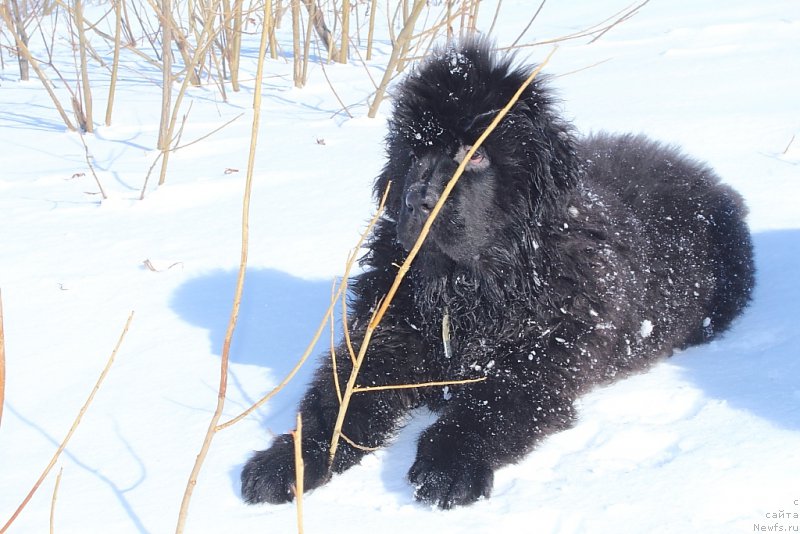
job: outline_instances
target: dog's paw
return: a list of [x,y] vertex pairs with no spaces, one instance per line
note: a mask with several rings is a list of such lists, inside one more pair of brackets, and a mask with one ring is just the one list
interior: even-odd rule
[[265,502],[276,504],[288,502],[294,498],[295,476],[293,443],[290,435],[284,435],[277,438],[271,447],[267,450],[256,452],[244,466],[241,475],[241,487],[242,497],[246,502],[251,504]]
[[409,471],[408,479],[415,487],[415,497],[418,501],[434,505],[444,509],[471,504],[480,498],[489,496],[493,485],[493,471],[488,465],[482,464],[453,465],[447,466],[437,465],[433,462],[417,460]]
[[[266,502],[276,504],[290,502],[295,498],[296,476],[294,461],[294,444],[291,435],[280,435],[269,449],[255,453],[241,470],[241,491],[243,500],[251,504]],[[327,475],[327,455],[316,447],[308,448],[308,443],[304,443],[303,451],[304,471],[304,490],[310,490],[324,483]]]
[[[446,440],[428,439],[424,438],[420,440],[416,459],[408,473],[408,479],[415,488],[415,497],[418,501],[438,506],[443,509],[470,504],[482,497],[489,497],[493,486],[493,469],[480,453],[478,447],[472,448],[466,443],[456,445]],[[429,439],[435,432],[428,432]]]

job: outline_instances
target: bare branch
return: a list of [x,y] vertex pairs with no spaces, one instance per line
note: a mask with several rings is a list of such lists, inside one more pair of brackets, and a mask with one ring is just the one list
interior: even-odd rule
[[298,534],[303,534],[303,504],[304,482],[304,463],[302,457],[302,418],[299,412],[296,418],[296,430],[292,432],[294,449],[295,475],[295,486],[294,491],[295,495],[296,507]]
[[4,403],[5,387],[6,378],[5,373],[5,350],[3,322],[2,291],[0,291],[0,423],[2,420],[2,416]]
[[[262,87],[264,64],[269,28],[264,24],[261,34],[253,101],[253,118],[247,172],[242,207],[241,240],[240,261],[232,307],[221,355],[219,385],[217,395],[217,405],[209,423],[208,428],[188,481],[181,504],[176,529],[176,534],[181,534],[185,528],[190,502],[201,469],[209,450],[214,436],[219,429],[218,424],[224,408],[227,385],[230,350],[234,331],[236,327],[242,297],[249,247],[249,224],[250,202],[255,162],[255,155],[257,144],[260,120]],[[270,8],[267,2],[265,9]]]
[[127,320],[121,335],[105,366],[89,396],[81,408],[77,416],[64,439],[59,446],[49,463],[22,502],[5,524],[0,530],[0,534],[5,533],[31,499],[51,470],[66,447],[69,441],[77,429],[100,387],[107,375],[113,363],[133,319],[134,314],[132,311]]
[[63,472],[63,467],[59,469],[59,471],[55,483],[51,500],[50,514],[49,521],[49,528],[50,534],[54,534],[55,530],[55,507],[57,499],[58,492],[60,485],[61,479]]

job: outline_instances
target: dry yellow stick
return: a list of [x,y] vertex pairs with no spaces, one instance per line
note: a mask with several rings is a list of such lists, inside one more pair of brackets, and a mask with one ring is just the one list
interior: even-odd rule
[[[305,351],[294,367],[279,384],[250,407],[239,415],[218,426],[216,430],[222,430],[240,421],[267,402],[290,382],[309,357],[333,311],[336,303],[346,290],[346,284],[340,284],[339,288],[312,338]],[[366,229],[362,234],[354,250],[359,250],[382,213],[389,190],[387,185],[378,209]],[[347,279],[356,257],[354,252],[350,257],[346,266],[343,280]]]
[[342,11],[341,45],[339,53],[339,63],[346,64],[348,59],[349,45],[350,5],[350,0],[342,0]]
[[313,25],[311,22],[311,18],[313,15],[309,12],[309,19],[306,25],[306,31],[304,39],[303,48],[301,79],[304,86],[307,82],[308,76],[308,67],[310,60],[310,47],[312,39]]
[[[332,370],[334,385],[339,403],[341,403],[342,397],[338,376],[335,345],[335,319],[333,314],[330,314],[330,338],[331,360]],[[335,278],[331,288],[331,305],[335,305],[336,293],[336,285]],[[346,302],[346,298],[342,300]]]
[[341,435],[341,439],[355,448],[362,450],[366,452],[374,452],[380,450],[381,447],[368,447],[357,443],[353,441],[349,438],[343,433]]
[[375,16],[377,4],[377,0],[371,0],[369,21],[367,41],[366,58],[368,61],[372,59],[372,51],[373,41],[375,22]]
[[121,42],[122,4],[123,0],[114,0],[115,18],[115,24],[114,47],[111,76],[107,104],[105,119],[105,125],[109,126],[111,123],[116,86],[117,82]]
[[291,0],[292,41],[293,47],[293,81],[295,87],[300,88],[304,86],[304,80],[302,80],[302,63],[300,37],[300,9],[299,0]]
[[[185,76],[172,104],[172,112],[169,117],[166,138],[167,142],[165,147],[161,147],[162,161],[158,185],[163,185],[166,179],[166,175],[170,153],[168,148],[173,139],[174,129],[177,123],[177,118],[183,98],[187,91],[189,83],[194,77],[194,72],[207,51],[213,44],[216,37],[221,28],[213,28],[214,17],[209,16],[204,23],[203,29],[193,55],[185,64]],[[175,30],[173,18],[164,13],[161,23],[172,28],[172,36],[177,36],[181,33]],[[212,4],[209,9],[213,12],[217,10],[220,0],[213,0]],[[144,198],[144,187],[139,198]]]
[[481,382],[486,380],[486,377],[479,377],[481,378],[446,381],[436,381],[420,383],[377,386],[371,386],[363,387],[357,386],[353,388],[353,393],[370,392],[390,390],[409,389],[427,387],[457,385]]
[[302,421],[301,414],[298,412],[296,420],[296,430],[292,432],[294,447],[295,473],[295,493],[298,533],[303,534],[303,504],[304,482],[304,463],[302,457]]
[[[170,128],[170,115],[172,99],[172,84],[173,80],[172,69],[172,55],[171,48],[173,40],[173,27],[167,20],[170,10],[170,0],[162,0],[162,14],[163,19],[161,24],[162,32],[162,91],[161,110],[157,148],[163,152],[169,148],[171,141],[169,137],[171,133]],[[186,77],[191,74],[187,69]]]
[[231,49],[230,66],[230,72],[232,88],[234,92],[239,92],[239,71],[241,51],[243,9],[243,0],[235,0],[234,4],[233,37],[233,43],[228,45]]
[[0,423],[2,420],[2,416],[4,403],[5,385],[5,348],[4,339],[3,318],[2,297],[2,293],[0,290]]
[[[339,441],[342,435],[342,429],[344,421],[355,387],[355,383],[366,355],[367,346],[368,347],[375,329],[372,325],[378,312],[379,308],[374,310],[360,347],[359,352],[353,365],[351,371],[340,405],[331,440],[331,444],[329,454],[329,466],[332,467]],[[386,302],[384,297],[379,304]]]
[[266,0],[266,4],[264,7],[264,13],[265,13],[263,25],[268,28],[269,34],[269,46],[271,58],[276,60],[278,57],[278,51],[277,42],[275,36],[275,27],[276,23],[273,18],[272,13],[272,0]]
[[51,501],[50,513],[49,522],[49,528],[50,534],[54,534],[55,528],[55,507],[59,488],[61,479],[63,472],[63,466],[59,471],[59,472],[56,478],[55,484]]
[[386,312],[394,297],[411,264],[417,255],[434,221],[466,167],[472,156],[515,104],[525,90],[549,61],[556,49],[555,47],[521,85],[506,105],[500,110],[492,121],[468,151],[444,189],[426,221],[417,240],[403,263],[399,268],[393,284],[377,308],[366,330],[357,358],[346,387],[331,440],[329,458],[331,466],[336,453],[345,417],[355,386],[357,376],[364,359],[368,345],[375,330]]
[[85,120],[84,128],[87,133],[93,133],[93,112],[91,88],[88,73],[86,51],[86,40],[83,15],[83,6],[81,0],[74,0],[73,14],[75,27],[78,35],[78,39],[80,62],[80,67],[81,89],[80,93],[82,97]]
[[412,10],[409,16],[404,19],[404,25],[397,37],[397,39],[393,46],[392,51],[381,81],[369,109],[368,114],[369,118],[375,118],[389,83],[392,79],[395,70],[399,62],[403,60],[404,52],[408,52],[408,45],[413,33],[414,26],[423,8],[428,4],[423,0],[415,0]]
[[87,410],[94,398],[111,367],[128,330],[134,315],[131,311],[121,335],[94,387],[86,401],[81,408],[77,416],[64,439],[59,446],[49,463],[22,502],[2,528],[0,528],[0,534],[5,533],[31,499],[51,470],[66,447],[70,439],[76,430]]
[[[253,119],[242,210],[241,239],[241,254],[236,286],[230,317],[222,349],[220,365],[220,380],[217,397],[217,404],[209,424],[207,431],[188,480],[181,504],[175,533],[180,534],[184,531],[192,495],[201,469],[209,450],[214,436],[219,429],[218,424],[224,408],[227,383],[230,348],[240,309],[249,248],[249,218],[252,183],[260,119],[263,70],[268,34],[268,29],[266,25],[262,29],[254,90],[253,107]],[[203,31],[207,32],[208,25]]]

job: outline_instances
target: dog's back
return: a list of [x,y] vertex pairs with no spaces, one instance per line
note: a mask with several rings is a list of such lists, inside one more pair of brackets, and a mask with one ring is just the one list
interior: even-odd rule
[[580,150],[584,165],[584,180],[589,188],[617,198],[640,224],[641,236],[636,246],[644,247],[648,261],[648,294],[644,301],[653,305],[660,301],[667,306],[653,306],[663,309],[666,315],[660,319],[672,323],[673,345],[679,347],[708,340],[726,329],[748,303],[754,283],[754,269],[752,245],[745,219],[747,210],[740,195],[723,183],[709,167],[686,156],[677,149],[651,140],[643,136],[598,134],[583,140]]

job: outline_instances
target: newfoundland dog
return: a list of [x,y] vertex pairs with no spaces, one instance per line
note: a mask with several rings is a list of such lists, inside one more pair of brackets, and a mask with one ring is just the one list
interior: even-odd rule
[[[709,340],[726,329],[748,303],[754,282],[752,251],[742,198],[708,167],[677,150],[641,136],[600,134],[581,138],[557,115],[552,94],[540,76],[528,87],[506,117],[470,159],[374,335],[358,378],[358,385],[373,386],[485,378],[469,384],[362,392],[352,397],[336,457],[329,463],[330,442],[339,406],[330,358],[323,362],[301,403],[305,489],[312,489],[359,462],[367,451],[387,444],[410,410],[424,405],[438,413],[438,420],[421,434],[408,477],[417,500],[444,508],[468,504],[491,494],[495,469],[521,459],[548,435],[568,427],[575,418],[574,400],[592,386],[637,371],[679,349]],[[485,41],[471,41],[437,51],[404,80],[398,88],[387,140],[388,160],[373,189],[379,197],[391,181],[385,212],[376,225],[362,260],[363,272],[351,283],[350,327],[356,352],[374,309],[385,295],[435,203],[466,152],[532,71],[493,51]],[[278,436],[269,449],[254,454],[242,471],[242,496],[248,503],[292,501],[295,478],[292,437]],[[345,384],[353,366],[344,342],[336,351],[338,384]]]

